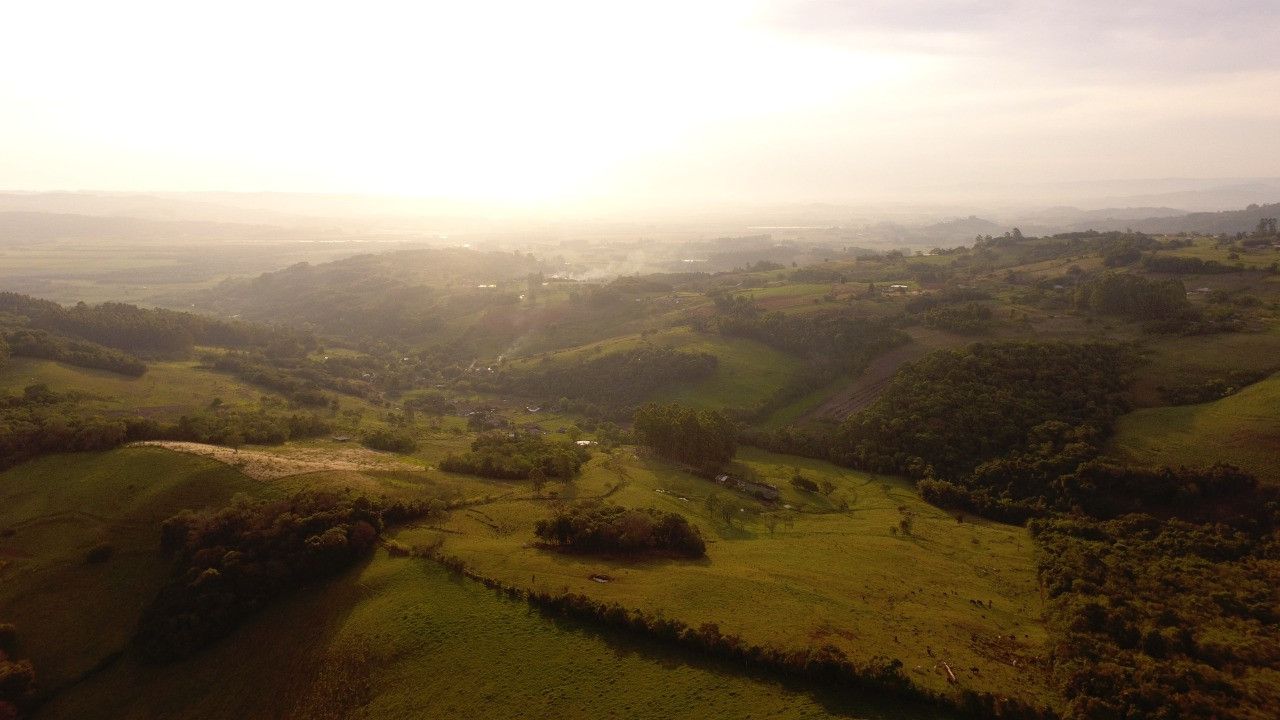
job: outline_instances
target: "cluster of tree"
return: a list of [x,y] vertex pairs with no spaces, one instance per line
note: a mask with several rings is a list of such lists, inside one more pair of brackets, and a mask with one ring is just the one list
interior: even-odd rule
[[573,442],[552,440],[533,434],[502,432],[480,434],[472,443],[470,451],[462,455],[451,454],[440,463],[440,468],[445,471],[464,473],[500,479],[525,479],[544,480],[551,477],[572,478],[591,456],[587,449]]
[[654,448],[663,457],[704,469],[715,469],[730,461],[736,452],[737,440],[734,427],[724,415],[712,410],[700,410],[673,403],[666,404],[650,403],[638,409],[633,418],[634,431],[639,441]]
[[976,303],[969,303],[961,306],[934,307],[925,312],[922,319],[923,323],[929,327],[964,335],[977,335],[987,333],[991,327],[993,313],[990,307]]
[[682,351],[646,345],[592,357],[582,357],[547,368],[503,372],[493,379],[493,389],[530,397],[545,398],[590,399],[594,402],[614,406],[623,413],[656,392],[677,382],[692,382],[710,377],[718,367],[717,357],[707,353]]
[[752,643],[737,635],[723,633],[715,622],[694,627],[661,613],[627,608],[615,602],[607,603],[579,593],[530,590],[485,577],[469,570],[462,561],[455,558],[438,558],[446,567],[479,581],[495,591],[524,601],[550,615],[589,621],[728,661],[735,665],[823,684],[883,694],[949,709],[967,717],[1000,720],[1049,720],[1057,718],[1051,709],[1034,707],[1002,695],[965,690],[952,694],[933,692],[916,686],[903,671],[903,664],[900,659],[877,656],[864,663],[852,661],[844,651],[830,644],[819,646],[807,645],[785,649]]
[[457,412],[457,407],[449,397],[441,392],[433,390],[426,390],[412,392],[402,400],[403,407],[408,411],[425,413],[429,415],[443,415]]
[[19,720],[34,707],[36,699],[36,675],[33,665],[28,659],[16,659],[17,631],[14,625],[7,623],[0,623],[0,720]]
[[3,334],[3,342],[7,344],[11,355],[52,360],[80,367],[105,370],[132,377],[139,377],[146,372],[147,367],[141,360],[129,354],[94,343],[55,336],[45,331],[21,328]]
[[1151,253],[1142,260],[1144,269],[1151,272],[1173,274],[1214,274],[1240,272],[1242,268],[1234,266],[1223,265],[1216,260],[1206,260],[1196,257]]
[[1120,316],[1135,320],[1157,322],[1179,321],[1193,317],[1194,313],[1187,299],[1184,285],[1176,280],[1153,281],[1136,274],[1106,272],[1081,284],[1075,290],[1075,305],[1081,310],[1103,315]]
[[242,498],[226,508],[196,512],[184,511],[162,523],[160,547],[176,561],[172,577],[143,614],[133,642],[143,659],[157,663],[192,655],[211,642],[231,633],[245,618],[274,599],[302,585],[338,573],[371,552],[387,523],[422,516],[439,508],[430,503],[388,503],[347,495],[309,493],[278,501],[252,502]]
[[792,282],[822,284],[843,284],[849,281],[845,272],[837,269],[823,267],[822,265],[810,265],[791,271],[789,276]]
[[1280,686],[1271,678],[1280,662],[1280,566],[1275,561],[1280,545],[1272,495],[1272,517],[1233,523],[1194,523],[1137,513],[1105,521],[1083,516],[1062,516],[1034,521],[1030,526],[1038,544],[1039,579],[1050,601],[1049,624],[1055,636],[1055,675],[1069,704],[1063,716],[1068,720],[1110,720],[1114,718],[1258,718],[1270,716],[1280,704]]
[[369,448],[382,451],[402,453],[410,453],[417,449],[417,441],[412,435],[403,430],[388,428],[378,428],[365,432],[361,437],[361,443]]
[[0,292],[0,312],[20,318],[25,326],[126,351],[142,357],[172,358],[189,356],[194,345],[273,348],[275,352],[294,351],[314,345],[314,339],[305,334],[250,323],[230,322],[187,313],[161,309],[146,309],[123,303],[105,303],[94,306],[81,303],[68,308],[56,303],[9,292]]
[[673,285],[663,279],[662,275],[636,276],[619,276],[608,285],[615,290],[629,294],[660,293],[671,293],[674,289]]
[[1109,233],[1100,238],[1100,252],[1107,267],[1118,267],[1131,265],[1141,259],[1143,251],[1151,249],[1159,246],[1159,241],[1147,235],[1140,233]]
[[629,555],[670,555],[689,558],[699,558],[705,556],[705,544],[698,529],[679,514],[651,509],[632,509],[596,502],[585,502],[560,507],[551,518],[539,520],[534,531],[538,537],[562,549],[580,552]]
[[[983,462],[1043,445],[1045,432],[1058,435],[1064,445],[1105,432],[1125,406],[1121,396],[1132,361],[1130,353],[1121,347],[1102,344],[1041,343],[979,343],[960,350],[939,350],[899,370],[881,396],[870,407],[844,421],[834,439],[829,455],[838,462],[881,472],[896,472],[918,477],[934,476],[949,479],[966,475]],[[1057,426],[1045,427],[1051,421],[1069,429],[1065,434]]]
[[885,319],[860,317],[841,310],[796,314],[773,313],[761,314],[750,304],[743,303],[740,297],[722,304],[718,299],[717,308],[721,313],[716,320],[717,329],[723,334],[749,338],[791,354],[803,357],[822,360],[842,369],[860,364],[884,350],[906,342],[908,338]]
[[918,314],[933,309],[949,305],[978,302],[991,299],[991,294],[978,288],[966,287],[950,287],[941,290],[923,293],[909,299],[904,306],[905,311],[910,314]]

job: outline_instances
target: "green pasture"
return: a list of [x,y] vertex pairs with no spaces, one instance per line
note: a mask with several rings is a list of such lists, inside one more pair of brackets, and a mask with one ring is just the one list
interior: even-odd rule
[[1271,483],[1280,483],[1280,373],[1216,401],[1197,405],[1148,408],[1135,411],[1120,418],[1111,445],[1111,453],[1120,458],[1147,464],[1178,466],[1202,466],[1223,462],[1236,465]]

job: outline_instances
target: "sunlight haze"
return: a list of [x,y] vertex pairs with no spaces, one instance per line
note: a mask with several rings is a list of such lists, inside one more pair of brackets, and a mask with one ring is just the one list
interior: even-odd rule
[[829,201],[890,194],[888,190],[996,181],[1013,174],[1042,181],[1266,174],[1280,146],[1280,104],[1265,101],[1280,83],[1273,45],[1248,39],[1272,37],[1279,22],[1271,4],[955,2],[805,2],[578,2],[278,3],[27,2],[8,8],[0,93],[0,187],[29,190],[213,190],[384,193],[520,203],[601,201],[625,195],[632,201]]

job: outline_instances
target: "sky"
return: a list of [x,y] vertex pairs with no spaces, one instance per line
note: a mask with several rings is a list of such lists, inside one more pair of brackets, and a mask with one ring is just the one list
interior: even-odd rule
[[379,2],[186,2],[42,0],[7,4],[0,37],[0,188],[9,190],[278,191],[393,194],[500,203],[844,202],[968,184],[1177,177],[1275,176],[1280,147],[1280,1],[1096,1],[735,0]]

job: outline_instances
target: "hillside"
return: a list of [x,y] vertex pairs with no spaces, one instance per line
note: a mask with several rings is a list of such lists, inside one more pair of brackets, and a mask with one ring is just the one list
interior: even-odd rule
[[[1280,297],[1267,233],[1231,240],[1095,231],[1034,237],[1011,231],[928,253],[846,251],[804,266],[761,261],[720,272],[655,273],[584,282],[556,276],[559,260],[459,248],[370,254],[230,281],[201,292],[203,316],[117,305],[63,307],[10,294],[5,328],[15,353],[0,368],[3,439],[32,459],[1,474],[0,553],[12,595],[0,595],[0,620],[11,620],[47,692],[37,717],[77,717],[91,711],[198,718],[240,715],[407,717],[446,706],[456,716],[556,715],[697,716],[700,710],[781,717],[900,716],[881,704],[930,697],[937,708],[908,716],[1041,717],[1052,711],[1083,720],[1118,697],[1095,688],[1073,695],[1067,683],[1135,665],[1134,688],[1182,703],[1186,692],[1147,661],[1158,650],[1185,673],[1217,674],[1206,707],[1235,692],[1271,697],[1243,637],[1272,638],[1257,598],[1271,502]],[[166,515],[207,505],[226,513],[321,490],[359,507],[390,501],[415,518],[367,526],[364,553],[331,577],[265,598],[190,658],[150,666],[132,645],[138,614],[158,596],[169,564],[154,545]],[[1223,671],[1153,624],[1165,616],[1216,633]],[[94,629],[59,588],[113,599],[115,630],[88,638]],[[597,522],[598,545],[564,546],[542,530],[579,512]],[[1124,578],[1153,568],[1176,574],[1187,593],[1149,594]],[[237,551],[215,547],[177,588],[199,588],[206,571],[239,567]],[[1241,604],[1220,612],[1191,601],[1196,592],[1221,593],[1225,583],[1241,587]],[[1127,575],[1088,576],[1098,537],[1121,538],[1106,557]],[[318,530],[299,547],[337,548],[355,535]],[[109,350],[136,359],[129,373],[70,365],[116,362]],[[1219,544],[1228,532],[1234,555],[1213,565],[1201,555]],[[669,537],[683,538],[698,554],[670,555]],[[46,358],[34,332],[58,333]],[[1098,611],[1110,629],[1081,633]],[[744,251],[773,248],[765,235]]]
[[1280,201],[1264,204],[1252,204],[1243,209],[1214,212],[1199,212],[1176,216],[1156,216],[1139,219],[1118,219],[1114,221],[1099,219],[1080,224],[1078,229],[1120,230],[1125,229],[1150,233],[1179,233],[1230,234],[1250,232],[1257,228],[1258,222],[1264,218],[1275,218],[1280,216]]
[[1141,409],[1120,418],[1111,451],[1116,457],[1135,462],[1176,466],[1198,466],[1221,462],[1233,464],[1253,473],[1266,482],[1280,484],[1280,389],[1280,375],[1273,376],[1240,389],[1227,397],[1203,404]]

